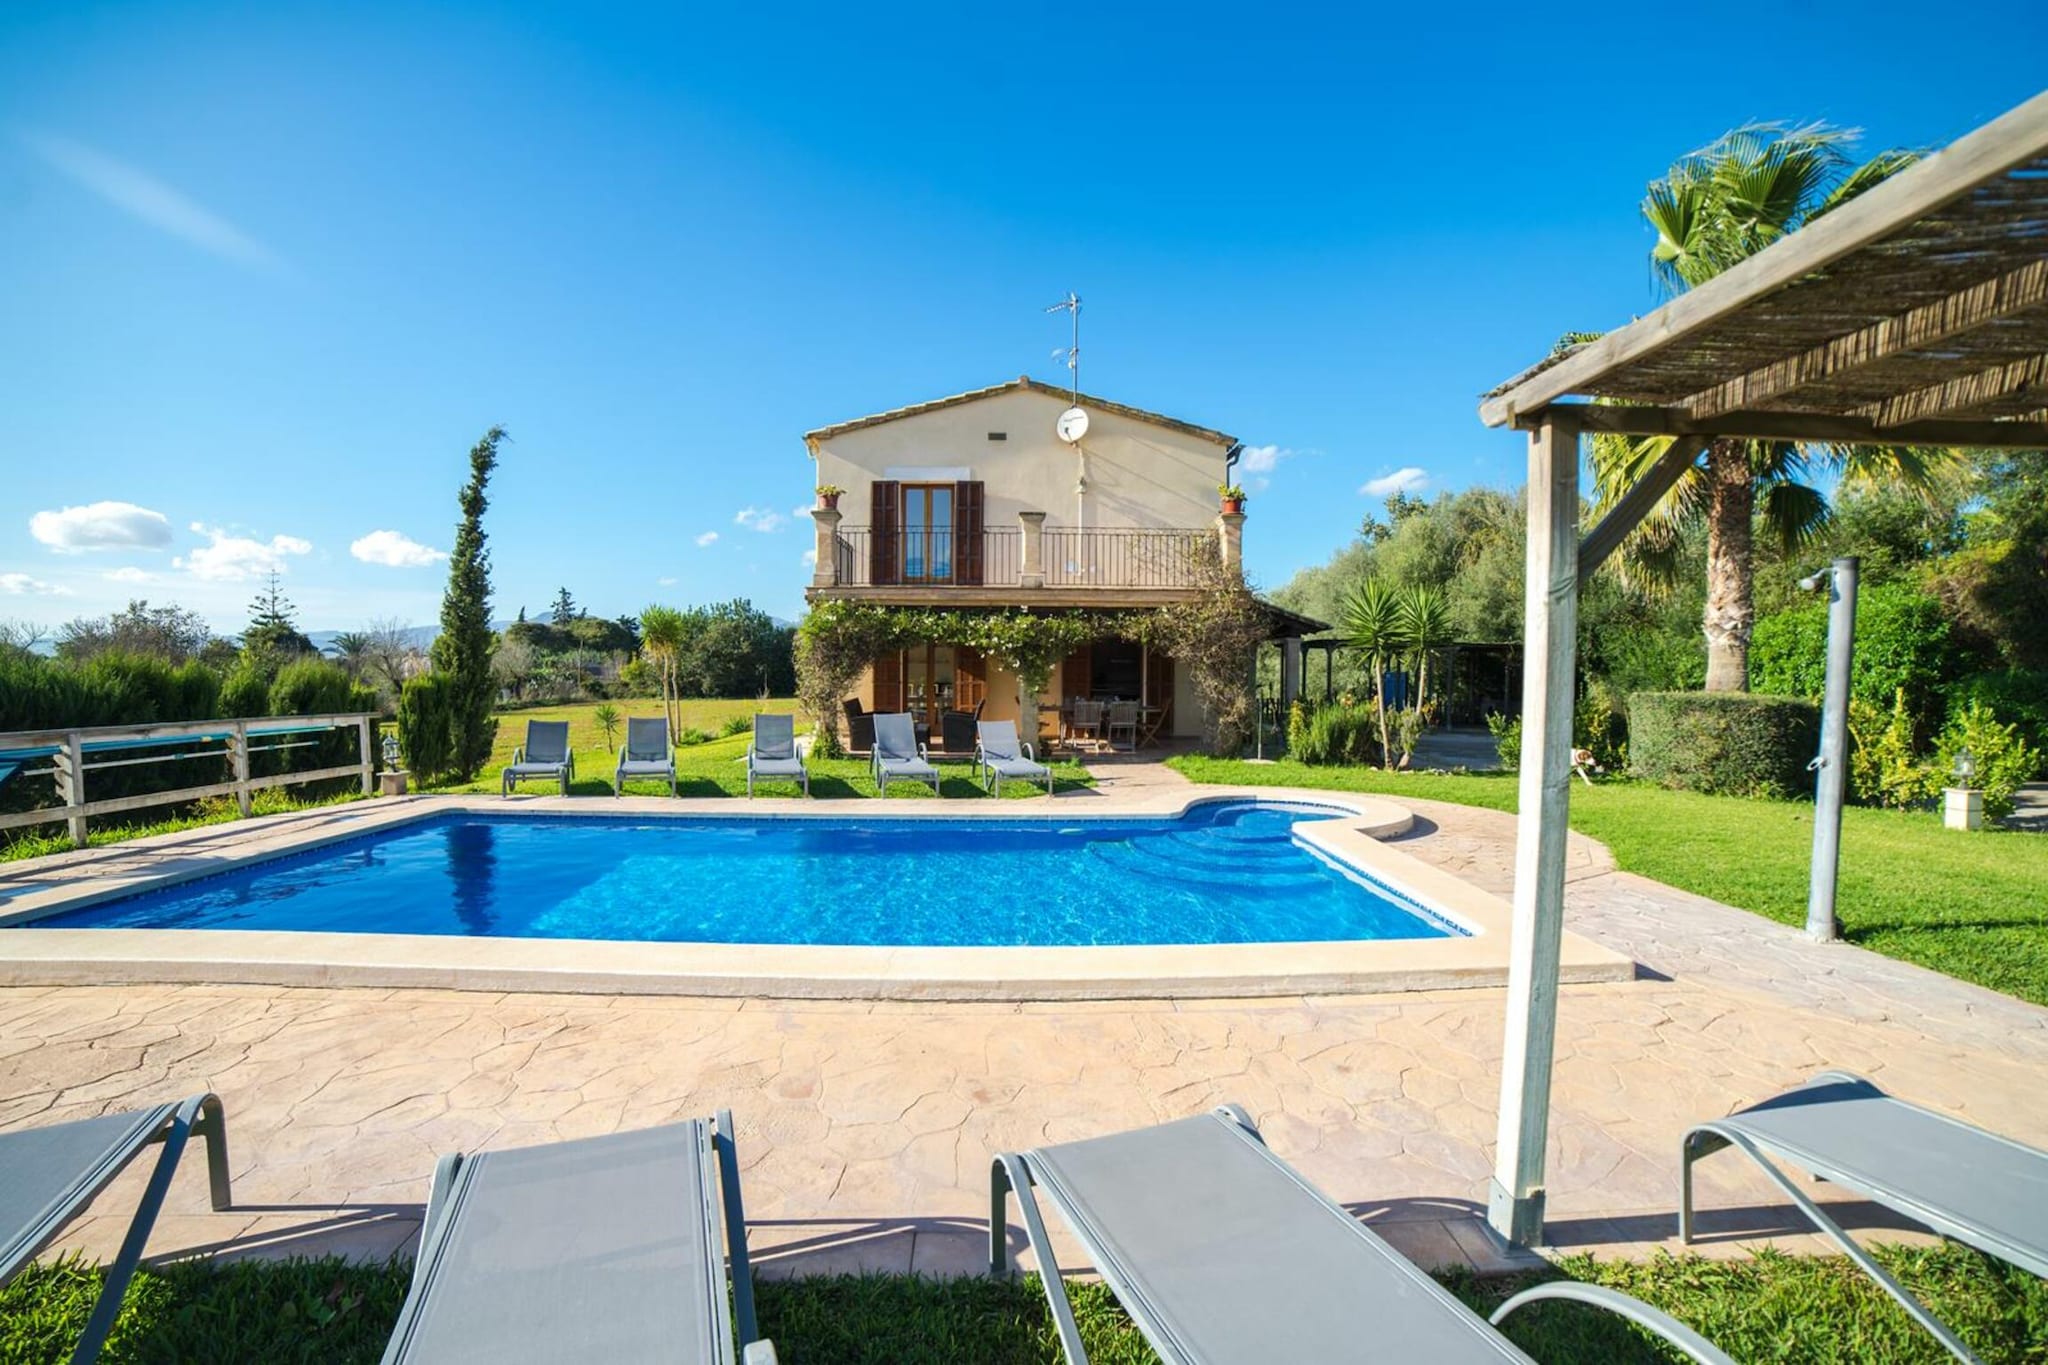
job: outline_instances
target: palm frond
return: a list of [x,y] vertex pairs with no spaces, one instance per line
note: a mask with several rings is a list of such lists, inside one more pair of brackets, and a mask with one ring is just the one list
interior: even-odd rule
[[1787,554],[1794,552],[1812,540],[1832,519],[1832,512],[1826,496],[1812,486],[1787,480],[1768,484],[1763,490],[1759,505],[1759,518],[1765,530]]

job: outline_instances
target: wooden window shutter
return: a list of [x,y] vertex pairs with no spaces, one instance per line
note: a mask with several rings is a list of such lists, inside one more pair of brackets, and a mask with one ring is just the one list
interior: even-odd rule
[[971,711],[986,699],[986,668],[984,658],[980,651],[971,647],[961,646],[955,648],[955,672],[956,704],[959,709]]
[[883,586],[897,584],[900,574],[900,545],[901,541],[899,511],[900,483],[894,480],[876,480],[871,483],[869,566],[869,581],[871,585]]
[[960,586],[981,586],[984,580],[984,485],[982,481],[964,480],[956,483],[954,500],[953,581]]
[[872,665],[873,681],[873,710],[882,713],[896,713],[904,710],[902,654],[891,650],[875,660]]

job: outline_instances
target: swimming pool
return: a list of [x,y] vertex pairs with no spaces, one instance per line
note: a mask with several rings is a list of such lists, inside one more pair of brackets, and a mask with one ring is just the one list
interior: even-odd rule
[[1463,930],[1294,838],[1294,823],[1346,814],[1334,808],[1262,800],[1199,804],[1178,817],[1059,822],[1041,819],[661,818],[446,815],[34,921],[33,928],[235,929],[688,943],[919,946],[1038,946],[1268,943],[1461,937]]

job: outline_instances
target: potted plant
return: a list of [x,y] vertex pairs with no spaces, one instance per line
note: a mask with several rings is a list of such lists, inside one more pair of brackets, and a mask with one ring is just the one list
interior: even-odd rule
[[1237,485],[1221,484],[1218,489],[1222,513],[1227,514],[1238,514],[1244,511],[1245,496],[1243,488]]
[[846,490],[842,487],[832,484],[822,484],[817,486],[815,490],[819,500],[819,505],[826,510],[836,510],[840,499]]

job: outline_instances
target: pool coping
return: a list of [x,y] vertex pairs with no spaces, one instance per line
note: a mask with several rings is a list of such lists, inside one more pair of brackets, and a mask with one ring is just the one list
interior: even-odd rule
[[[1025,1001],[1235,997],[1404,991],[1505,985],[1512,909],[1499,898],[1383,842],[1413,828],[1412,812],[1384,799],[1308,789],[1190,785],[1123,795],[1092,794],[989,803],[918,798],[891,801],[885,811],[851,802],[573,797],[408,796],[336,807],[266,829],[261,821],[177,833],[56,857],[43,878],[9,868],[0,880],[30,887],[0,902],[0,985],[37,986],[152,982],[825,999]],[[1048,947],[901,947],[711,944],[294,931],[32,927],[44,917],[447,815],[610,818],[744,818],[1057,821],[1173,818],[1198,805],[1240,799],[1310,805],[1333,812],[1296,828],[1304,842],[1465,930],[1465,935],[1422,939],[1293,943]],[[1568,931],[1562,935],[1561,980],[1576,982],[1633,980],[1634,960]]]

